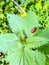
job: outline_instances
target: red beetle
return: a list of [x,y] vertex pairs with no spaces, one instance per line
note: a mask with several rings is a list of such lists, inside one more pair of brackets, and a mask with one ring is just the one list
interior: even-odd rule
[[35,27],[30,30],[32,31],[30,32],[35,33],[37,28]]

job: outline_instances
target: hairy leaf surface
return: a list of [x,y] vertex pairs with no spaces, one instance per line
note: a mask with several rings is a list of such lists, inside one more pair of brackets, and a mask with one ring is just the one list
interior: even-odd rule
[[48,43],[48,39],[43,37],[37,36],[33,36],[27,39],[27,43],[26,47],[33,48],[37,48],[47,44]]
[[23,24],[22,20],[23,21],[21,17],[17,15],[13,14],[8,14],[7,16],[8,18],[8,22],[10,27],[14,33],[16,33],[20,32],[22,28],[22,22]]
[[32,28],[40,26],[39,25],[39,23],[35,13],[33,12],[28,12],[28,15],[22,20],[24,21],[23,24],[23,29],[26,33],[28,36],[32,35],[31,30]]

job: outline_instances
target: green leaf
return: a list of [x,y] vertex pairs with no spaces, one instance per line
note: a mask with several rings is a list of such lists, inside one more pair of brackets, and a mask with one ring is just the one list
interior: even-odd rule
[[23,21],[23,27],[22,27],[24,31],[25,31],[28,36],[32,35],[31,30],[33,28],[39,26],[39,24],[36,14],[34,12],[30,11],[31,12],[28,12],[27,16],[23,19],[24,23]]
[[25,65],[37,65],[35,59],[34,55],[32,51],[32,50],[25,48],[24,53],[24,57]]
[[24,2],[24,6],[26,6],[32,2],[34,2],[34,0],[25,0]]
[[13,40],[17,40],[17,36],[15,34],[11,33],[6,33],[8,34],[1,34],[0,37],[0,42],[8,42],[9,40],[9,42]]
[[[16,46],[17,45],[16,42],[18,39],[15,34],[11,33],[10,35],[8,32],[7,34],[2,34],[2,35],[0,35],[0,51],[3,51],[4,52],[4,51],[8,51],[12,47]],[[13,46],[12,45],[13,45]]]
[[49,39],[49,34],[48,36],[49,32],[49,28],[46,28],[46,29],[42,31],[41,36],[45,37]]
[[33,52],[35,59],[36,63],[37,61],[37,65],[45,65],[46,57],[44,54],[45,53],[42,53],[36,50],[37,51],[33,51]]
[[48,0],[44,2],[44,4],[49,5],[49,0]]
[[19,65],[42,65],[40,64],[45,65],[45,62],[46,58],[44,54],[40,52],[36,51],[32,51],[26,48],[25,47],[24,51],[22,47],[17,47],[13,52],[9,52],[9,53],[6,60],[10,62],[8,63],[11,65],[16,65],[14,64]]
[[46,64],[44,65],[49,65],[49,58],[47,56],[46,60]]
[[49,28],[46,28],[42,30],[38,29],[40,30],[36,30],[38,31],[34,34],[37,36],[39,36],[44,37],[49,39],[49,34],[48,36],[49,32]]
[[[48,39],[49,40],[49,34],[48,36],[49,32],[49,28],[46,28],[42,30],[39,29],[35,34],[35,36],[40,36]],[[43,47],[38,48],[38,50],[45,53],[45,54],[49,54],[49,41],[48,41],[47,45],[41,46]]]
[[37,51],[33,51],[26,48],[24,51],[24,55],[25,63],[24,65],[45,65],[46,57],[44,54],[36,50]]
[[[24,49],[24,50],[23,52],[23,48],[20,47],[20,48],[15,49],[14,52],[11,53],[11,51],[7,58],[7,61],[11,62],[10,63],[10,65],[16,65],[14,64],[19,65],[33,65],[31,64],[36,65],[35,62],[33,53],[29,50],[28,49]],[[31,54],[31,55],[30,56],[30,54]]]
[[[49,28],[49,22],[47,22],[46,27],[47,28]],[[49,16],[48,19],[49,21]]]
[[[39,36],[49,39],[49,34],[48,36],[49,32],[49,28],[48,27],[42,30],[38,29],[36,33],[35,32],[35,36]],[[48,41],[47,45],[41,46],[43,47],[38,48],[38,50],[45,53],[45,54],[49,54],[49,43]]]
[[42,46],[48,44],[48,39],[43,37],[37,36],[33,36],[29,38],[27,38],[26,42],[27,40],[26,47],[31,48],[37,48]]
[[[40,57],[40,61],[41,61],[41,59],[44,57],[44,59],[41,64],[43,63],[43,65],[44,65],[45,58],[44,55],[41,55],[41,56],[39,55],[39,53],[37,54],[37,51],[34,52],[34,51],[31,50],[26,48],[26,47],[23,47],[23,45],[22,46],[20,42],[17,41],[15,41],[15,35],[14,34],[12,35],[12,34],[5,34],[5,35],[2,35],[0,36],[0,39],[3,37],[3,39],[1,40],[1,43],[2,41],[5,41],[1,44],[1,46],[0,46],[0,50],[2,50],[2,51],[7,53],[6,61],[8,61],[9,62],[9,65],[15,65],[16,64],[16,65],[39,65],[38,58],[36,57],[36,54],[37,54],[37,56],[39,56]],[[7,41],[11,43],[7,43]],[[11,36],[13,36],[12,38]],[[8,40],[6,41],[6,39]],[[10,41],[8,41],[10,39]],[[11,40],[13,41],[11,42]],[[2,47],[2,46],[4,46]],[[43,57],[41,58],[41,57]],[[6,36],[5,36],[6,35]],[[10,38],[9,37],[10,37]],[[14,42],[13,42],[14,41]],[[37,61],[37,62],[36,62]]]
[[6,61],[10,62],[9,63],[9,65],[16,65],[14,64],[19,65],[21,65],[21,62],[23,54],[22,47],[20,45],[19,47],[15,47],[15,49],[14,50],[9,52],[7,56]]
[[37,49],[40,51],[46,54],[46,55],[49,54],[49,41],[48,44],[43,46]]
[[16,34],[22,30],[22,18],[20,16],[13,14],[7,14],[8,21],[9,25],[14,33],[16,33]]

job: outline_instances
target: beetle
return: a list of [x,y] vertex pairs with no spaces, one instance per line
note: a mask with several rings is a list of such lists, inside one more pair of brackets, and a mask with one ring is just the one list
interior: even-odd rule
[[35,27],[31,29],[31,33],[35,33],[37,28]]

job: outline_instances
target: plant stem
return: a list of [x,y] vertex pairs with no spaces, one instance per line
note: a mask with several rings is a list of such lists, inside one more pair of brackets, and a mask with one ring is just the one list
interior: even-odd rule
[[[15,6],[16,8],[19,12],[22,12],[22,13],[27,13],[19,6],[17,2],[15,2],[14,0],[12,0],[14,2],[15,5],[17,5]],[[16,6],[17,6],[17,7]]]

